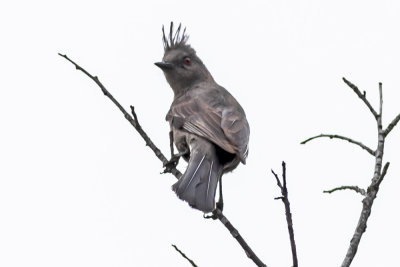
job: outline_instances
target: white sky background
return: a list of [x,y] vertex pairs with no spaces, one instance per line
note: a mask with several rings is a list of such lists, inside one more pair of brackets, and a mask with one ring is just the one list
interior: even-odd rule
[[[173,95],[161,71],[152,64],[162,58],[161,26],[171,21],[182,22],[187,28],[191,43],[218,83],[227,88],[244,107],[251,127],[250,153],[247,164],[224,176],[225,213],[261,259],[269,266],[291,266],[291,255],[283,204],[273,198],[280,195],[270,168],[281,174],[281,160],[287,161],[288,183],[300,266],[340,266],[359,217],[362,197],[349,191],[326,195],[321,191],[342,185],[357,185],[367,188],[373,173],[374,158],[360,148],[343,141],[320,139],[303,146],[301,140],[322,133],[337,133],[356,139],[375,149],[377,142],[375,120],[363,103],[340,78],[345,77],[365,91],[374,108],[378,108],[378,82],[383,82],[385,127],[400,111],[399,47],[400,5],[395,1],[262,1],[255,2],[209,1],[194,2],[178,1],[9,1],[0,3],[0,124],[0,266],[190,266],[170,245],[174,243],[200,266],[254,266],[237,243],[219,221],[203,220],[202,214],[178,199],[169,187],[176,181],[172,175],[160,175],[162,165],[117,109],[93,82],[56,53],[65,53],[99,78],[127,110],[133,104],[143,127],[165,155],[169,155],[168,126],[164,119]],[[398,125],[387,138],[384,160],[392,162],[374,205],[367,229],[352,266],[394,266],[398,261],[400,232],[398,210],[398,195],[400,168],[400,130]]]

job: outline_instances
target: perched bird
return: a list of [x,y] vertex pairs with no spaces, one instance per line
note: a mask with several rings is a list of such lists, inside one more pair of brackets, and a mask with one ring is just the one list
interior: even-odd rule
[[222,189],[221,178],[223,174],[236,168],[240,162],[245,163],[248,152],[248,146],[250,130],[244,111],[238,102],[227,90],[216,83],[212,76],[194,50],[187,42],[186,27],[181,34],[181,24],[175,32],[171,21],[169,36],[165,34],[164,27],[162,28],[164,49],[163,61],[154,64],[162,69],[165,76],[174,93],[174,98],[166,117],[171,129],[173,141],[179,152],[171,158],[171,162],[177,162],[181,156],[188,162],[187,169],[178,181],[172,187],[179,198],[189,203],[190,206],[206,213],[215,210],[215,195],[218,182],[220,182],[220,198],[217,204],[218,208],[222,209]]

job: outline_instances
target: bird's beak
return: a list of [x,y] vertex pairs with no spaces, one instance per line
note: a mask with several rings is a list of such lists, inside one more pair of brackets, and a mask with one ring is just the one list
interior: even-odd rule
[[172,63],[166,62],[158,62],[154,63],[154,64],[163,70],[165,70],[172,69],[174,65]]

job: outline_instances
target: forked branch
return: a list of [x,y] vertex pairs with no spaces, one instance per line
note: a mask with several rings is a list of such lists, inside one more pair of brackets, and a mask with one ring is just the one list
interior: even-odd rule
[[277,174],[272,170],[271,171],[275,177],[277,182],[277,184],[281,191],[282,196],[275,198],[276,199],[281,199],[284,204],[287,223],[290,241],[292,254],[293,267],[298,267],[298,262],[294,234],[292,216],[290,209],[290,203],[288,197],[288,192],[286,184],[286,166],[285,162],[282,162],[282,180],[283,178],[282,184]]
[[382,84],[379,82],[379,115],[366,98],[365,93],[361,93],[357,86],[356,86],[344,78],[343,77],[344,82],[349,86],[366,105],[374,116],[377,124],[378,140],[378,144],[376,150],[374,151],[361,143],[346,137],[335,135],[321,135],[310,138],[302,142],[302,145],[313,139],[321,137],[326,137],[342,139],[359,146],[367,151],[375,157],[375,165],[373,177],[367,191],[357,186],[341,186],[328,191],[324,191],[324,193],[331,193],[340,190],[344,190],[346,189],[353,190],[361,194],[366,197],[362,200],[363,205],[359,220],[352,238],[344,260],[341,266],[344,267],[349,267],[356,254],[361,238],[367,227],[367,222],[371,213],[373,203],[377,195],[381,183],[386,174],[390,163],[386,163],[382,170],[382,165],[384,150],[385,139],[388,134],[396,125],[400,119],[400,115],[397,116],[384,131],[382,127],[382,115],[383,101]]

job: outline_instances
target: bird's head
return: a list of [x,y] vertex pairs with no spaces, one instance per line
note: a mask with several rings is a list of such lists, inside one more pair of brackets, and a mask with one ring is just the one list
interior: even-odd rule
[[212,77],[205,66],[197,55],[195,50],[187,43],[188,37],[186,34],[186,27],[181,34],[181,23],[174,34],[173,24],[171,21],[169,36],[165,35],[164,26],[162,29],[163,34],[164,54],[162,62],[157,62],[154,64],[162,69],[168,82],[176,95],[188,89],[197,83],[212,80]]

